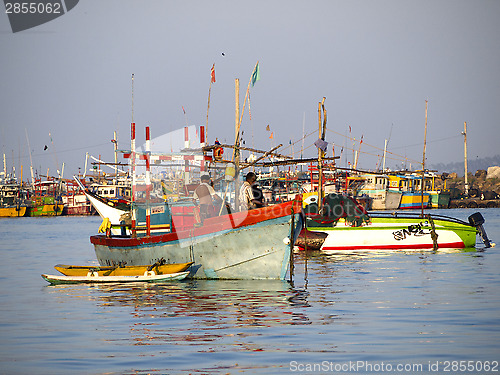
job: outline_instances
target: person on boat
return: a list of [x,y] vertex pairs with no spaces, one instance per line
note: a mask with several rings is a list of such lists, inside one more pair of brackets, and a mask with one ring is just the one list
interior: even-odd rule
[[252,186],[252,190],[256,204],[257,208],[263,207],[265,206],[264,199],[263,191],[257,183],[254,183]]
[[260,207],[264,204],[258,200],[254,195],[253,188],[252,190],[252,185],[254,185],[257,178],[254,172],[249,172],[246,176],[245,181],[240,189],[239,197],[240,203],[240,211],[244,211],[254,209]]
[[216,216],[217,213],[214,205],[214,201],[217,202],[223,201],[216,193],[212,186],[210,176],[205,174],[201,176],[201,182],[199,186],[195,189],[194,194],[194,198],[199,201],[200,214],[200,218],[202,221],[207,218],[211,217]]

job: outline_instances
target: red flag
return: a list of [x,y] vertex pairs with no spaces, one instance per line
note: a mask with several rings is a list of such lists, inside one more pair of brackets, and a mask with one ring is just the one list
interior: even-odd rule
[[215,83],[216,82],[215,73],[215,65],[214,63],[211,69],[211,83]]

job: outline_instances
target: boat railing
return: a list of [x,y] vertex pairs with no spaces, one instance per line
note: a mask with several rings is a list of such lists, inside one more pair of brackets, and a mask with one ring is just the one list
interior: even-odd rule
[[[418,219],[423,217],[420,213],[416,213],[395,211],[396,212],[368,212],[370,217],[384,218],[397,217],[402,217],[410,219]],[[424,215],[424,219],[425,218],[430,215],[434,219],[443,220],[460,224],[470,225],[469,223],[457,218],[452,217],[444,215],[432,214],[428,214]]]

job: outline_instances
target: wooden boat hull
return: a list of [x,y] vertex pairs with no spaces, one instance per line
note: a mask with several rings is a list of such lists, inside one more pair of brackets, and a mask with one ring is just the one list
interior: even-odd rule
[[162,275],[150,274],[131,276],[100,276],[96,274],[91,274],[87,276],[76,276],[54,275],[41,274],[42,278],[53,285],[64,284],[77,284],[84,283],[88,284],[103,283],[120,283],[141,282],[154,283],[181,280],[188,276],[189,272],[185,271],[186,272],[175,273]]
[[27,211],[27,215],[31,217],[44,216],[58,216],[62,214],[64,206],[61,201],[57,201],[54,197],[48,196],[43,196],[41,197],[35,197],[33,198],[30,206]]
[[126,262],[127,265],[138,265],[154,262],[162,257],[169,263],[179,263],[194,262],[190,277],[207,279],[287,279],[289,267],[291,251],[302,226],[301,201],[292,201],[264,208],[206,219],[203,226],[174,232],[168,234],[134,238],[108,238],[104,235],[92,236],[91,241],[94,245],[97,258],[101,265],[111,265]]
[[[413,192],[403,192],[403,194],[401,197],[400,209],[422,209],[422,194],[419,192],[411,193]],[[429,194],[424,192],[423,199],[423,207],[427,209],[429,202]]]
[[25,215],[27,207],[20,206],[22,207],[0,207],[0,217],[21,217]]
[[372,190],[360,190],[359,194],[366,194],[373,199],[371,205],[371,210],[391,210],[398,209],[400,205],[402,194],[402,192],[398,191],[394,191],[386,189],[374,189]]
[[[310,231],[326,233],[327,235],[320,249],[326,252],[332,252],[378,250],[411,250],[434,249],[434,242],[432,236],[432,226],[427,218],[408,218],[404,217],[382,218],[372,217],[371,222],[359,227],[346,226],[341,220],[333,227],[307,227]],[[434,218],[433,220],[438,248],[456,248],[475,247],[477,229],[467,223]]]
[[450,200],[451,194],[447,192],[428,191],[428,192],[430,196],[429,203],[429,207],[432,208],[448,208],[450,204]]
[[[88,266],[65,265],[59,264],[53,267],[58,271],[67,276],[86,276],[91,270],[98,274],[98,276],[132,276],[143,275],[152,266],[146,265],[138,266],[116,267]],[[168,264],[160,265],[156,265],[151,269],[158,275],[162,275],[182,272],[188,269],[193,263],[189,262],[187,263]]]

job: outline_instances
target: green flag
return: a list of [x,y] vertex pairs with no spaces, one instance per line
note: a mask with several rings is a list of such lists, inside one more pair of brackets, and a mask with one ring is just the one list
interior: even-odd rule
[[253,87],[256,81],[260,80],[259,64],[257,62],[257,64],[252,74],[252,78],[251,83],[252,81],[252,87]]

